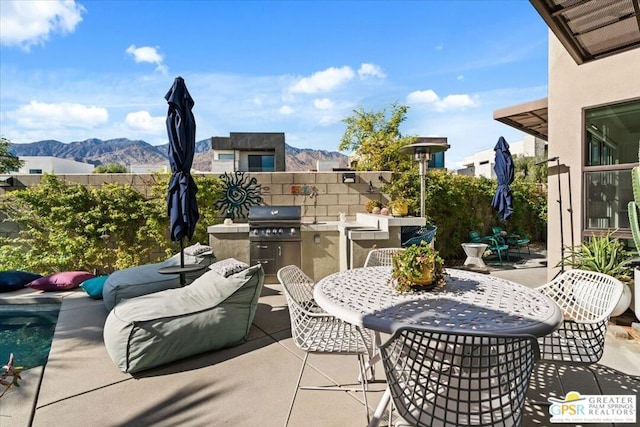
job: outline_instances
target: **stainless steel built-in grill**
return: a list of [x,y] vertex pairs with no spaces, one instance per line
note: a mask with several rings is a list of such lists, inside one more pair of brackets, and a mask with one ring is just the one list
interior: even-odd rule
[[265,280],[272,282],[276,280],[276,272],[285,265],[295,265],[300,267],[301,261],[301,235],[300,231],[301,219],[301,206],[260,206],[250,208],[249,214],[250,260],[250,265],[262,264],[265,275]]

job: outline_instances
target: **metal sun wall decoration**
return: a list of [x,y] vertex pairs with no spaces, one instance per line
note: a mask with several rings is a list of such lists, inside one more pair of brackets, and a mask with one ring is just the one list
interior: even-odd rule
[[223,197],[215,204],[215,208],[225,213],[225,218],[229,218],[233,219],[246,217],[249,209],[252,206],[260,205],[263,201],[261,194],[261,186],[255,177],[249,178],[245,176],[245,172],[237,171],[234,173],[225,173],[219,176],[224,183]]

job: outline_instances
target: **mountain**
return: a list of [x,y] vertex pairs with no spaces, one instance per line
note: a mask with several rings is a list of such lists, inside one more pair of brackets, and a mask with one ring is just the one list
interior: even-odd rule
[[[153,165],[167,163],[168,144],[154,146],[142,140],[131,140],[124,138],[105,140],[92,138],[87,140],[64,143],[54,140],[46,140],[23,144],[10,144],[9,151],[16,156],[50,156],[69,159],[96,165],[114,163],[126,165]],[[286,166],[288,171],[303,171],[316,169],[316,160],[324,160],[340,162],[340,167],[347,167],[347,156],[333,151],[295,148],[285,143]],[[196,142],[196,152],[193,165],[194,169],[201,171],[210,171],[213,157],[210,138]]]

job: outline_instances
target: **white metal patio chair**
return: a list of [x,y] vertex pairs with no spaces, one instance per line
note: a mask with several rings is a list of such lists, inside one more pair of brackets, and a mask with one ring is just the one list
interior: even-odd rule
[[393,404],[402,420],[397,425],[428,426],[462,426],[473,425],[496,426],[519,426],[522,420],[526,395],[531,374],[538,355],[538,344],[535,336],[525,335],[494,336],[472,330],[464,333],[439,332],[403,326],[397,330],[386,343],[380,346],[385,373]]
[[610,315],[618,302],[623,292],[623,284],[618,280],[605,274],[591,271],[572,269],[564,272],[545,285],[536,288],[541,292],[556,302],[563,312],[565,319],[559,328],[552,333],[539,339],[542,360],[558,362],[581,364],[590,364],[598,362],[602,358],[607,327]]
[[[282,268],[277,272],[278,280],[282,285],[286,297],[290,315],[292,336],[295,343],[305,354],[285,423],[288,424],[299,388],[300,389],[353,391],[362,391],[367,421],[369,423],[369,411],[367,399],[367,382],[365,372],[365,364],[371,357],[373,353],[373,346],[370,334],[364,332],[358,327],[338,319],[322,310],[313,299],[313,287],[316,283],[307,276],[296,266],[290,265]],[[324,354],[357,355],[361,382],[361,388],[351,388],[340,386],[300,386],[304,371],[310,353]]]
[[391,266],[393,257],[396,253],[400,251],[404,251],[404,248],[378,248],[370,250],[364,263],[364,267]]

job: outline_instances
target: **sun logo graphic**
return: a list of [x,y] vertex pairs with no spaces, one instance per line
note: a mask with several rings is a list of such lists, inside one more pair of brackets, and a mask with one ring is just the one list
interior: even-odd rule
[[569,391],[563,399],[558,399],[551,396],[548,400],[551,404],[549,408],[550,419],[551,423],[612,422],[627,423],[636,421],[636,395],[582,395],[578,392],[574,391]]
[[549,410],[549,412],[552,417],[551,421],[554,422],[554,417],[559,416],[563,418],[568,416],[568,417],[585,414],[585,407],[582,403],[585,399],[577,392],[571,391],[566,394],[565,399],[558,399],[551,397],[548,399],[551,404]]

